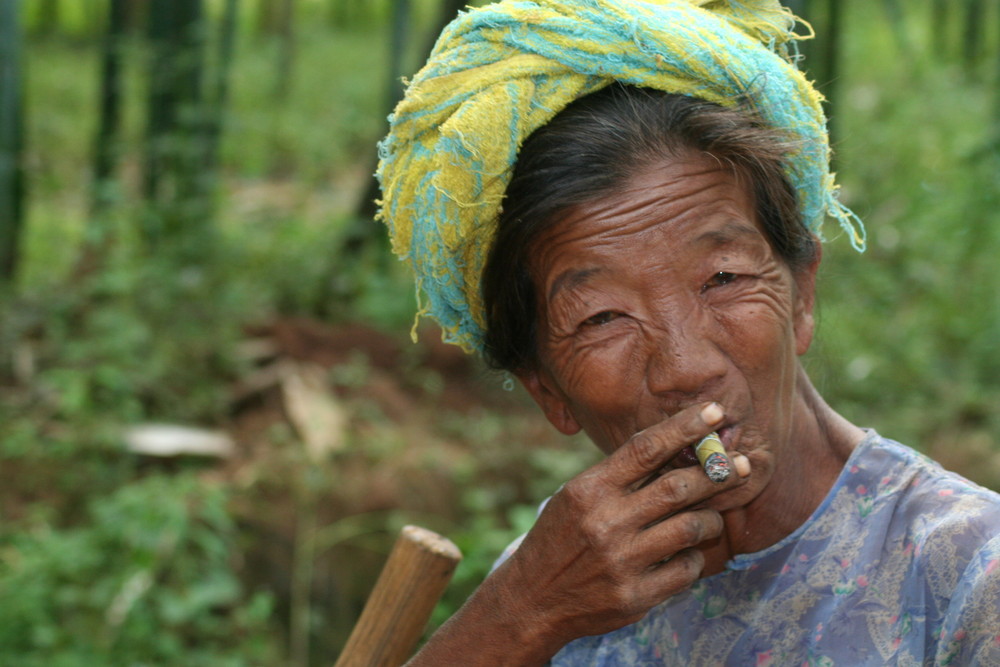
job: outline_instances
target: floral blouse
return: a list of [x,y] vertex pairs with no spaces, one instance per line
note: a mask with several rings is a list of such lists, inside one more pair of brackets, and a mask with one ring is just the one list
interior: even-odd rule
[[916,451],[870,432],[852,454],[831,491],[809,519],[785,539],[760,552],[735,556],[721,573],[699,580],[692,588],[665,601],[637,623],[605,635],[581,638],[570,643],[551,660],[553,667],[669,665],[809,666],[928,665],[1000,665],[1000,496],[942,468]]

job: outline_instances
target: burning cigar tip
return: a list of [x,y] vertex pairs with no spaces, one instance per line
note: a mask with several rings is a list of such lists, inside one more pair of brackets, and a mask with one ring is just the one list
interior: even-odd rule
[[695,447],[695,454],[710,480],[717,483],[724,482],[731,475],[731,465],[721,441],[717,433],[713,432],[701,440]]

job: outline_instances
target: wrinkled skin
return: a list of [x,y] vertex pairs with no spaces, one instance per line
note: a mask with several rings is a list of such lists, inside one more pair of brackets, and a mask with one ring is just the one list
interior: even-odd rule
[[[813,337],[814,264],[794,272],[774,254],[756,220],[751,197],[732,171],[705,156],[691,155],[643,170],[615,194],[566,211],[533,248],[533,273],[539,305],[538,367],[518,376],[556,428],[569,435],[582,429],[609,457],[570,481],[552,498],[517,552],[501,566],[413,662],[420,665],[443,659],[470,664],[541,664],[574,637],[608,632],[640,619],[649,609],[704,576],[719,572],[730,557],[771,546],[802,523],[825,496],[862,432],[831,411],[813,389],[798,361]],[[717,429],[730,456],[748,458],[750,473],[716,485],[689,459],[688,444]]]

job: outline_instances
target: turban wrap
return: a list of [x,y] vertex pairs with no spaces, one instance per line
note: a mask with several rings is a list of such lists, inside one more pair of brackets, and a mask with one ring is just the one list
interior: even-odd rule
[[816,234],[827,214],[838,220],[858,250],[864,247],[864,231],[859,219],[837,200],[837,189],[829,165],[829,143],[820,95],[797,68],[788,48],[795,38],[795,17],[775,0],[507,0],[461,13],[441,34],[426,65],[413,78],[404,97],[390,117],[390,133],[380,144],[379,178],[383,194],[379,216],[388,226],[394,252],[410,262],[415,274],[420,315],[430,315],[442,326],[444,339],[470,350],[481,350],[485,314],[480,287],[481,274],[493,238],[504,193],[522,141],[571,102],[614,81],[692,96],[730,107],[747,100],[765,123],[786,134],[794,148],[785,160],[787,177],[797,192],[803,223]]

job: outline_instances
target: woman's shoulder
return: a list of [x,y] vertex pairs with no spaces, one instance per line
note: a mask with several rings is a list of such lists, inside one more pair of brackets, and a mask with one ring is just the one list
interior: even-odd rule
[[940,464],[914,449],[870,430],[867,436],[858,446],[847,463],[840,484],[852,484],[851,475],[865,482],[879,493],[899,495],[899,501],[923,509],[937,509],[928,518],[946,519],[956,515],[964,516],[971,512],[1000,519],[1000,493],[984,487],[955,472],[944,469]]
[[995,548],[995,537],[1000,534],[1000,494],[979,485],[954,472],[946,470],[933,460],[911,448],[871,432],[848,462],[849,469],[867,480],[875,503],[879,502],[881,495],[891,508],[894,525],[903,529],[900,534],[906,548],[912,548],[916,561],[931,570],[946,569],[955,573],[985,548]]

